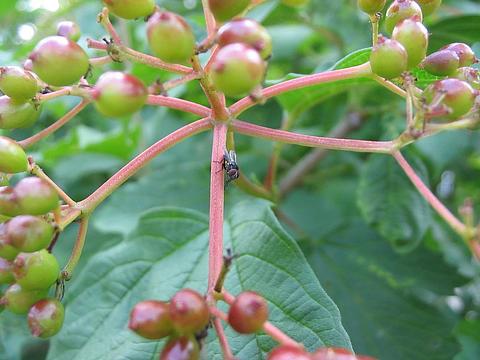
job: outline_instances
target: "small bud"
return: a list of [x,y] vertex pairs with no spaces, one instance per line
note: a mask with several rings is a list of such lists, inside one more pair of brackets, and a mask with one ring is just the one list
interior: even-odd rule
[[431,54],[425,58],[421,65],[426,71],[434,75],[439,76],[449,76],[455,73],[459,66],[459,59],[458,55],[454,52],[449,50],[441,50]]
[[65,37],[75,42],[77,42],[80,38],[81,34],[79,26],[74,22],[70,21],[62,21],[58,23],[57,28],[57,35]]
[[407,62],[408,56],[405,48],[398,41],[389,39],[380,35],[378,39],[378,43],[373,47],[370,59],[370,63],[372,70],[372,72],[384,78],[389,79],[399,77],[403,72],[407,70]]

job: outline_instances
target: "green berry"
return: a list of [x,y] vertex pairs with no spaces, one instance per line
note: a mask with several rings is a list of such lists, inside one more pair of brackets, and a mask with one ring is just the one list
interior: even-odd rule
[[271,37],[265,28],[255,21],[250,19],[234,19],[221,27],[218,32],[218,43],[221,48],[229,44],[236,43],[243,43],[249,45],[259,52],[263,59],[266,59],[270,57],[272,52],[272,41]]
[[6,291],[4,295],[0,301],[0,305],[3,305],[8,310],[13,313],[22,315],[27,313],[31,307],[33,305],[37,302],[43,298],[45,298],[47,294],[47,290],[28,290],[23,288],[18,284],[12,284]]
[[100,77],[95,86],[95,105],[98,111],[104,115],[114,117],[129,115],[141,109],[144,105],[147,99],[148,93],[147,89],[143,83],[134,76],[120,72],[106,72]]
[[87,72],[89,68],[89,60],[87,55],[83,49],[75,42],[63,36],[50,36],[40,41],[29,56],[32,61],[32,67],[34,72],[45,82],[50,85],[59,86],[65,86],[77,83]]
[[182,289],[173,296],[169,305],[169,310],[173,325],[178,332],[184,334],[191,334],[203,330],[209,322],[210,314],[205,299],[195,291],[190,289]]
[[189,337],[183,336],[184,337],[173,338],[166,344],[160,355],[160,360],[196,360],[200,359],[200,352],[199,347],[197,341],[193,337]]
[[413,18],[408,18],[397,24],[393,31],[392,38],[393,39],[401,43],[407,51],[408,59],[407,69],[411,69],[419,65],[426,56],[428,45],[428,31],[424,25],[421,22],[417,21]]
[[6,137],[0,136],[0,172],[9,173],[17,173],[26,171],[28,167],[27,157],[24,151],[21,146],[17,144],[14,140]]
[[65,314],[63,305],[57,299],[42,299],[34,304],[30,309],[28,313],[28,325],[33,336],[43,338],[45,339],[51,337],[56,334],[61,330],[64,320],[64,314]]
[[267,360],[309,360],[310,356],[302,349],[291,345],[282,345],[275,348],[267,355]]
[[254,292],[246,291],[237,296],[234,302],[231,306],[228,315],[228,323],[238,332],[244,334],[254,333],[260,331],[268,318],[268,306],[264,298]]
[[240,14],[245,11],[250,4],[252,0],[209,0],[209,7],[214,16],[217,21],[221,22],[225,22]]
[[384,7],[386,3],[386,0],[357,0],[357,4],[360,9],[361,10],[367,14],[372,15],[373,15],[383,10]]
[[80,38],[81,34],[79,26],[74,22],[70,21],[62,21],[58,23],[57,28],[57,35],[60,36],[65,37],[75,42],[77,42]]
[[416,1],[420,6],[424,15],[427,16],[435,12],[440,6],[442,2],[442,0],[416,0]]
[[292,7],[299,7],[304,6],[310,1],[308,0],[282,0],[282,3],[285,5]]
[[11,66],[7,67],[0,67],[0,90],[6,95],[18,102],[24,102],[34,97],[38,90],[38,83],[34,76],[28,71],[16,66]]
[[463,43],[453,43],[443,47],[441,50],[448,50],[453,51],[458,55],[459,59],[459,66],[462,67],[470,66],[478,61],[471,47]]
[[403,45],[398,41],[389,39],[380,35],[378,39],[378,43],[373,47],[370,57],[370,63],[372,72],[386,79],[392,79],[400,76],[403,72],[407,70],[408,58],[407,52]]
[[431,104],[435,99],[442,98],[442,104],[450,108],[451,112],[446,118],[450,120],[455,120],[468,113],[473,107],[475,100],[475,92],[469,84],[460,80],[452,78],[453,79],[446,79],[435,82],[425,89],[424,94],[427,104]]
[[147,36],[150,47],[155,56],[168,63],[184,63],[188,62],[195,52],[195,38],[191,28],[184,18],[171,12],[164,11],[160,11],[154,13],[149,19],[147,25]]
[[169,311],[169,305],[164,302],[152,300],[141,302],[135,305],[134,309],[131,312],[128,327],[142,337],[149,339],[160,339],[170,335],[173,331],[173,326]]
[[431,54],[425,58],[421,65],[426,71],[434,75],[439,76],[449,76],[454,74],[457,70],[459,66],[459,58],[457,54],[453,51],[447,50],[440,50]]
[[23,215],[43,215],[58,208],[59,204],[59,200],[58,195],[52,186],[45,181],[37,177],[27,177],[18,182],[14,189],[14,191],[18,205]]
[[15,280],[12,270],[12,264],[4,258],[0,257],[0,285],[13,283]]
[[50,244],[53,234],[53,226],[42,218],[26,215],[15,217],[5,224],[5,234],[8,243],[17,249],[22,252],[34,252],[45,248]]
[[250,93],[261,83],[264,77],[265,69],[265,64],[260,55],[255,49],[247,45],[238,43],[225,46],[218,51],[212,63],[212,79],[217,89],[223,92],[228,96],[234,97]]
[[385,27],[388,33],[392,33],[396,25],[402,21],[408,18],[415,17],[420,23],[423,19],[422,11],[419,5],[415,1],[411,0],[395,0],[389,7],[387,10],[385,20]]
[[7,96],[0,96],[0,129],[10,129],[23,128],[31,126],[38,119],[40,112],[31,102],[18,102],[14,100]]
[[0,214],[4,216],[10,217],[18,215],[22,212],[17,201],[15,193],[13,188],[9,186],[0,187]]
[[108,8],[112,13],[119,17],[126,19],[131,19],[142,18],[148,16],[154,12],[155,6],[155,0],[103,0],[103,2]]
[[47,250],[41,250],[33,253],[20,253],[13,262],[13,272],[17,283],[25,289],[33,290],[34,289],[48,289],[57,279],[60,271],[58,263],[54,255],[50,254]]
[[10,261],[14,260],[19,253],[20,251],[12,246],[7,242],[6,229],[6,228],[5,224],[0,224],[0,258]]
[[480,90],[480,72],[476,69],[469,67],[464,67],[457,69],[457,70],[453,76],[458,79],[466,82],[470,85],[476,90]]

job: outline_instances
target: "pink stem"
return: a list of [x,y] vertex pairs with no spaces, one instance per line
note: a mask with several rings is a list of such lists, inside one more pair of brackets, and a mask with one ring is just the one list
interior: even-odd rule
[[123,44],[121,38],[111,23],[109,17],[109,11],[107,7],[104,7],[102,11],[99,15],[99,21],[105,28],[110,35],[113,40],[115,44],[119,45]]
[[210,198],[210,222],[209,226],[210,230],[209,253],[209,267],[208,286],[209,292],[214,289],[218,277],[221,271],[223,260],[223,239],[224,205],[224,175],[222,166],[224,151],[226,147],[226,142],[227,126],[223,123],[219,123],[215,125],[213,135],[211,173]]
[[[368,62],[358,66],[337,70],[329,71],[321,73],[304,76],[299,78],[286,81],[280,83],[263,89],[262,96],[263,99],[268,99],[286,92],[305,87],[346,79],[350,79],[370,76],[371,74],[370,64]],[[235,115],[237,115],[255,104],[251,97],[246,97],[233,104],[230,108],[230,112]]]
[[186,112],[192,113],[204,117],[208,117],[210,114],[210,109],[206,107],[186,100],[159,95],[149,95],[147,102],[150,105],[165,106],[174,109],[180,110]]
[[88,228],[89,218],[84,216],[81,220],[77,236],[70,258],[65,266],[62,271],[62,277],[66,280],[70,280],[72,276],[73,272],[79,261],[82,254],[85,243]]
[[101,56],[103,57],[92,58],[91,57],[89,61],[92,66],[101,66],[112,62],[113,61],[111,57],[109,56]]
[[390,141],[375,141],[361,140],[343,139],[305,135],[282,130],[273,129],[237,120],[233,120],[231,124],[234,130],[238,133],[255,137],[286,143],[306,146],[323,148],[333,150],[341,150],[358,152],[379,153],[390,153],[394,146],[394,142]]
[[205,20],[206,20],[207,33],[209,37],[213,34],[215,33],[216,27],[216,22],[214,17],[209,8],[208,1],[209,0],[202,0],[202,4],[204,11]]
[[424,183],[405,159],[402,154],[398,150],[392,154],[405,173],[408,177],[415,187],[425,199],[446,222],[451,226],[454,231],[463,236],[466,232],[466,226],[453,215],[438,199]]
[[48,101],[53,99],[71,94],[72,88],[70,87],[65,87],[63,88],[49,93],[37,95],[37,99],[38,101],[43,102]]
[[196,121],[181,128],[168,135],[154,144],[137,156],[109,179],[87,198],[77,204],[77,208],[81,209],[85,213],[90,213],[104,200],[116,190],[120,186],[138,171],[159,154],[167,150],[183,140],[196,134],[211,128],[211,124],[210,119],[205,118]]
[[76,116],[80,112],[89,104],[89,100],[83,100],[71,110],[61,118],[51,125],[34,135],[28,138],[18,142],[23,148],[27,148],[58,130]]
[[158,58],[147,54],[142,53],[127,47],[123,46],[119,46],[118,49],[122,55],[129,59],[152,67],[157,68],[176,73],[183,74],[189,74],[192,72],[192,68],[183,65],[166,63]]
[[92,39],[89,38],[85,41],[87,41],[87,47],[90,48],[100,50],[107,50],[107,45],[105,42],[99,41]]
[[215,330],[218,336],[219,341],[224,357],[225,360],[232,360],[235,358],[234,357],[225,334],[223,327],[219,318],[217,316],[217,318],[213,320],[213,325],[214,323]]

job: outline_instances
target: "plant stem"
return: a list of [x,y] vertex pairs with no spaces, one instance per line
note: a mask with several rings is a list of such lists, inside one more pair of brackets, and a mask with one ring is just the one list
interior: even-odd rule
[[69,281],[71,278],[74,270],[80,259],[84,246],[87,232],[88,228],[89,218],[85,217],[81,219],[77,236],[71,255],[67,263],[63,269],[61,273],[63,279]]
[[[370,64],[367,61],[367,63],[353,67],[309,75],[286,81],[280,83],[263,89],[261,98],[266,100],[284,93],[290,91],[311,86],[340,80],[357,78],[370,76],[371,74]],[[246,110],[256,103],[250,97],[246,97],[233,104],[230,108],[230,112],[235,116]]]
[[34,135],[17,143],[24,148],[27,148],[31,146],[41,140],[53,133],[62,127],[71,120],[87,106],[91,102],[88,100],[84,100],[81,102],[53,124]]
[[57,223],[57,227],[58,227],[60,231],[62,231],[69,225],[79,217],[82,215],[82,210],[75,207],[67,207],[66,209],[62,209],[61,220]]
[[223,358],[226,360],[234,360],[234,357],[230,347],[224,331],[223,327],[219,318],[218,317],[213,320],[213,324],[218,337],[221,348],[224,356]]
[[163,84],[163,89],[166,91],[170,90],[176,87],[187,83],[193,80],[200,79],[201,75],[194,71],[193,71],[188,74],[187,74],[180,78],[174,79],[168,81]]
[[163,61],[156,57],[146,54],[137,51],[132,49],[125,46],[118,46],[118,49],[121,55],[130,60],[147,65],[151,67],[160,69],[176,73],[183,74],[189,74],[193,71],[191,68],[180,64],[173,64],[167,63]]
[[208,1],[209,0],[202,0],[202,4],[206,23],[207,31],[208,36],[210,37],[215,33],[216,29],[216,24],[215,19],[209,8]]
[[104,7],[101,12],[102,13],[98,14],[97,21],[98,22],[105,28],[113,40],[117,45],[121,45],[122,41],[119,35],[111,23],[109,17],[109,11],[107,7]]
[[72,88],[70,87],[64,87],[64,88],[48,93],[44,94],[40,94],[36,97],[39,102],[43,102],[51,100],[60,97],[68,95],[72,94],[71,93]]
[[374,14],[370,16],[370,20],[372,28],[372,43],[374,47],[376,45],[378,41],[379,25],[380,18],[379,17],[377,14]]
[[403,156],[399,151],[395,151],[392,155],[398,163],[410,180],[415,187],[419,192],[425,199],[444,220],[449,224],[451,228],[461,236],[465,236],[466,232],[466,226],[451,213],[438,199],[432,192],[423,182]]
[[206,107],[186,100],[160,95],[149,95],[148,97],[147,104],[152,105],[161,106],[165,106],[174,109],[190,113],[204,117],[210,116],[210,109]]
[[338,150],[373,153],[390,153],[394,148],[394,142],[390,141],[374,141],[362,140],[340,139],[299,134],[287,131],[274,129],[252,124],[238,120],[232,120],[232,127],[239,133],[255,137],[291,144],[301,145],[311,147],[316,147],[333,150]]
[[211,121],[207,117],[187,125],[173,132],[154,144],[137,156],[115,174],[88,197],[76,205],[84,213],[89,214],[103,201],[125,182],[159,154],[167,150],[171,147],[185,139],[211,128]]
[[387,80],[375,74],[371,74],[371,78],[381,85],[398,95],[402,97],[406,97],[407,96],[406,91],[402,89],[390,81]]
[[89,61],[92,66],[102,66],[110,63],[114,60],[109,56],[101,56],[103,57],[91,58],[90,57]]
[[223,123],[217,123],[214,128],[213,135],[211,170],[209,225],[210,240],[209,241],[209,263],[208,286],[208,293],[214,290],[215,285],[220,274],[223,263],[223,233],[224,211],[224,185],[223,160],[224,150],[226,146],[227,125]]

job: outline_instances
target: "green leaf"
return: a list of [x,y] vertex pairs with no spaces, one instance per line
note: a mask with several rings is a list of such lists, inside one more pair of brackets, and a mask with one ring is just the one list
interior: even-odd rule
[[447,44],[455,42],[462,42],[470,44],[480,41],[480,15],[463,15],[461,16],[456,16],[445,18],[429,26],[428,29],[431,34],[429,41],[429,50],[432,52]]
[[[126,328],[130,309],[139,301],[152,298],[167,300],[179,289],[189,287],[204,292],[206,288],[208,249],[208,218],[197,212],[177,209],[159,208],[145,213],[140,220],[138,228],[123,242],[92,257],[81,276],[67,294],[66,323],[60,334],[52,340],[48,359],[63,360],[125,359],[140,360],[156,358],[159,348],[158,343],[141,339]],[[282,229],[266,202],[249,202],[239,203],[227,219],[225,229],[226,241],[237,256],[225,287],[235,294],[247,289],[253,289],[263,294],[269,303],[271,321],[310,349],[325,345],[351,348],[350,341],[340,322],[340,315],[336,306],[323,290],[295,241]],[[227,332],[234,352],[241,359],[263,359],[265,354],[275,343],[264,334],[240,336],[228,328]],[[208,359],[221,359],[218,349],[210,334],[209,352]]]
[[[415,189],[399,166],[391,157],[383,155],[372,155],[364,166],[358,190],[358,204],[365,219],[368,223],[374,225],[381,235],[389,241],[398,252],[407,252],[412,250],[419,244],[429,227],[431,220],[431,211],[427,203]],[[417,170],[425,178],[425,168],[417,162]]]
[[480,321],[477,319],[472,319],[468,320],[465,320],[459,323],[459,324],[455,330],[455,332],[462,346],[462,352],[455,357],[455,360],[472,360],[480,358]]

